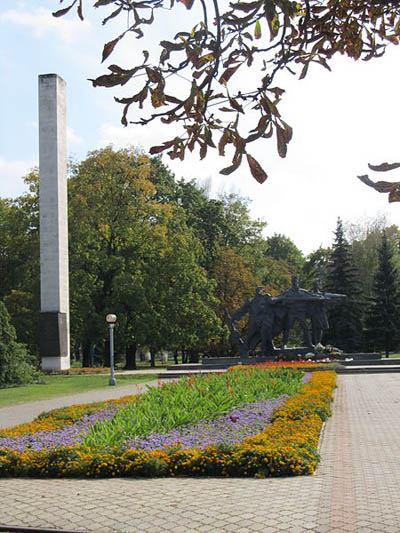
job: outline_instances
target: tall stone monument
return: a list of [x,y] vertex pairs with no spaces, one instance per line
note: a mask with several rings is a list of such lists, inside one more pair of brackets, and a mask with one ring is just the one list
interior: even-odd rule
[[39,344],[43,370],[53,370],[68,369],[70,365],[69,332],[69,301],[67,188],[66,117],[66,85],[64,80],[56,74],[39,75],[39,186],[40,208],[40,271],[41,293],[40,334]]

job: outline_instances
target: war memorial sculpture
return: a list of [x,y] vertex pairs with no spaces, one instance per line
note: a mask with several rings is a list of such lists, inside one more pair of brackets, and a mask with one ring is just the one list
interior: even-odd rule
[[[254,297],[246,302],[231,316],[226,309],[226,314],[231,333],[231,338],[238,350],[241,359],[249,358],[249,353],[254,352],[257,346],[261,346],[260,357],[269,358],[283,352],[288,351],[288,342],[290,333],[296,323],[300,324],[303,334],[304,345],[293,349],[302,353],[314,351],[316,346],[320,346],[324,330],[329,328],[326,310],[327,306],[345,299],[346,295],[321,292],[319,288],[319,280],[314,281],[312,292],[299,287],[298,277],[292,276],[292,287],[279,295],[274,297],[267,293],[263,293],[262,287],[257,287]],[[234,323],[242,318],[247,314],[249,315],[248,321],[247,336],[242,338]],[[282,347],[278,350],[274,344],[274,339],[282,333]]]

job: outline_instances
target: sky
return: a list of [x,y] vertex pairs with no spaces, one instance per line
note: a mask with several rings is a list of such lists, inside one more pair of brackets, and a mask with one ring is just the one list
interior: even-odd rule
[[[384,57],[367,62],[359,62],[340,56],[331,63],[331,73],[316,64],[305,79],[299,80],[290,75],[283,75],[276,84],[286,89],[280,109],[283,119],[293,127],[294,133],[285,160],[278,157],[275,141],[265,140],[253,147],[251,153],[262,164],[269,177],[262,186],[253,179],[245,163],[231,176],[220,176],[219,169],[230,165],[231,159],[212,155],[201,161],[196,153],[187,156],[184,162],[162,158],[178,178],[195,179],[210,186],[212,197],[224,193],[235,193],[249,199],[250,216],[266,221],[265,236],[277,233],[287,235],[306,255],[321,246],[332,246],[338,216],[345,222],[357,223],[384,216],[389,223],[400,225],[400,204],[388,204],[387,197],[362,184],[355,176],[368,173],[372,179],[400,181],[396,171],[379,175],[368,170],[368,163],[394,162],[399,160],[399,139],[400,107],[398,103],[398,78],[400,47],[391,46]],[[115,148],[136,146],[146,150],[170,138],[173,126],[148,125],[123,127],[120,122],[122,107],[114,102],[114,96],[130,95],[134,92],[127,87],[115,89],[93,88],[88,79],[105,73],[105,66],[100,64],[103,44],[118,36],[122,22],[117,20],[103,27],[100,20],[108,13],[94,11],[89,0],[85,4],[85,22],[78,21],[74,11],[58,20],[50,14],[60,7],[57,0],[0,0],[0,197],[14,198],[26,190],[22,179],[38,162],[38,78],[40,74],[57,73],[67,82],[68,156],[76,160],[83,160],[89,151],[112,144]],[[116,63],[122,66],[133,66],[145,47],[151,51],[162,38],[172,40],[180,13],[186,18],[187,12],[182,4],[178,4],[172,21],[166,17],[155,23],[144,40],[132,39],[119,43],[106,65]]]

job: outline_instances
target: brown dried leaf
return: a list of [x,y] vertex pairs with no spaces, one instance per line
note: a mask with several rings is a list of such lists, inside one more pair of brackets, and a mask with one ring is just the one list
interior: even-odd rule
[[244,113],[244,111],[242,105],[237,102],[238,101],[232,98],[229,98],[229,102],[232,108],[237,111],[243,113]]
[[264,0],[257,0],[259,1],[248,2],[244,2],[230,3],[231,7],[240,11],[248,12],[258,8],[262,5],[263,1]]
[[279,18],[272,1],[270,0],[265,1],[265,13],[267,20],[270,32],[270,41],[272,41],[277,35],[279,31]]
[[287,144],[285,131],[282,127],[277,124],[276,126],[277,144],[279,156],[282,158],[285,158],[287,153]]
[[400,200],[400,183],[394,183],[392,189],[389,194],[388,200],[390,203],[395,202],[399,202]]
[[364,175],[360,176],[356,176],[365,184],[373,188],[379,192],[383,193],[387,193],[391,191],[392,189],[393,183],[389,182],[382,181],[376,182],[376,183],[369,179],[368,175]]
[[383,164],[377,165],[368,164],[368,166],[371,170],[380,172],[384,172],[399,168],[400,168],[400,163],[390,163],[384,162]]
[[219,172],[220,174],[225,175],[229,175],[235,171],[240,166],[240,162],[242,161],[239,160],[230,166],[223,169]]
[[152,155],[158,154],[167,149],[167,147],[163,145],[159,146],[154,146],[150,148],[149,153]]
[[309,65],[308,61],[307,63],[304,64],[302,71],[300,75],[299,79],[304,79],[307,74],[308,69]]
[[114,3],[115,0],[97,0],[97,1],[94,5],[94,7],[98,7],[107,5],[113,3]]
[[77,8],[77,13],[78,15],[82,22],[84,19],[82,11],[82,0],[79,0],[79,4]]
[[225,85],[226,85],[229,80],[232,76],[237,70],[240,66],[240,64],[236,65],[237,66],[227,68],[223,74],[221,76],[219,80],[219,82]]
[[154,108],[160,107],[164,105],[165,105],[165,96],[163,91],[162,86],[158,85],[154,90],[150,88],[151,96],[151,102]]
[[153,83],[158,83],[162,80],[162,76],[161,72],[157,71],[156,69],[152,69],[148,67],[146,67],[146,71],[149,81]]
[[107,17],[102,21],[102,25],[104,25],[110,20],[113,18],[114,18],[119,15],[119,14],[122,10],[122,6],[121,6],[114,11]]
[[201,160],[204,159],[207,153],[207,144],[205,143],[200,143],[200,158]]
[[192,8],[194,1],[195,0],[179,0],[180,2],[184,4],[187,9],[190,10]]
[[256,180],[257,182],[261,184],[265,182],[268,176],[257,161],[249,154],[246,154],[250,170],[252,175]]
[[293,133],[293,131],[292,127],[282,120],[281,121],[281,122],[284,128],[284,133],[286,144],[287,144],[291,141]]
[[230,133],[228,129],[226,128],[223,133],[219,141],[218,146],[219,154],[220,156],[224,156],[225,154],[225,145],[231,142],[230,137]]
[[102,62],[109,57],[113,50],[116,45],[121,38],[121,36],[118,37],[112,41],[109,42],[104,45],[102,56]]
[[77,0],[74,0],[72,4],[68,7],[57,11],[52,13],[53,16],[58,18],[64,15],[69,12],[70,9],[75,5]]
[[184,49],[184,47],[183,43],[175,43],[167,41],[162,41],[159,43],[161,47],[162,47],[170,52],[173,51],[180,51]]
[[129,79],[129,77],[121,75],[113,74],[109,74],[111,75],[102,75],[95,79],[90,79],[88,80],[92,82],[93,87],[99,86],[108,87],[112,87],[118,85],[124,85]]

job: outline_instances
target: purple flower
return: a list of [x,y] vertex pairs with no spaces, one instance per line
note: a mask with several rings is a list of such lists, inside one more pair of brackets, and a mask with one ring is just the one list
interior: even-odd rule
[[208,446],[222,443],[227,444],[235,444],[250,436],[254,435],[263,431],[270,420],[275,409],[283,404],[288,396],[284,395],[276,399],[262,400],[252,403],[247,403],[211,421],[203,421],[195,425],[180,427],[163,434],[154,432],[149,435],[126,440],[122,446],[128,448],[143,449],[147,451],[170,446],[175,446],[181,449],[192,448],[204,448]]
[[0,438],[0,448],[6,448],[21,452],[27,449],[37,450],[37,451],[58,446],[69,446],[81,442],[80,436],[88,430],[90,426],[98,421],[113,417],[117,410],[121,408],[121,405],[114,405],[110,404],[106,408],[97,410],[89,415],[85,415],[82,419],[76,422],[72,425],[66,425],[58,429],[41,431],[34,433],[28,433],[18,436],[4,437]]

